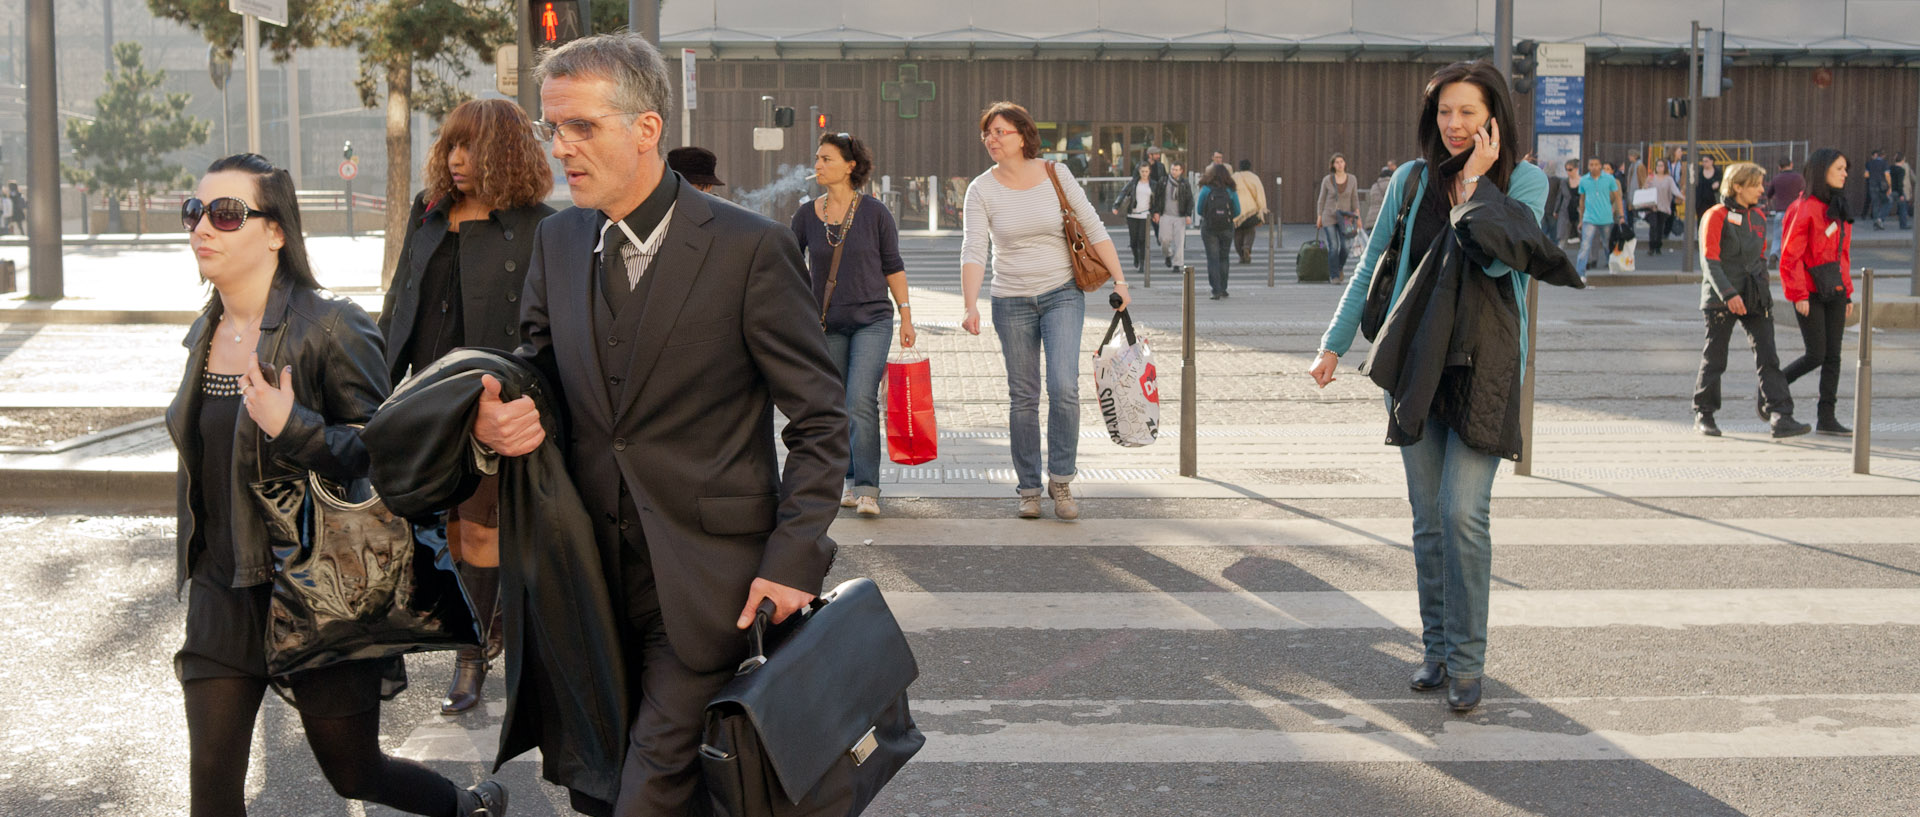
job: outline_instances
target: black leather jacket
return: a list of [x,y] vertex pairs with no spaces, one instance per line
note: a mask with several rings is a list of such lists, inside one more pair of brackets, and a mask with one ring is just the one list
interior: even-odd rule
[[[255,586],[269,580],[271,563],[267,535],[249,486],[258,480],[311,471],[343,484],[365,476],[369,462],[357,425],[367,421],[389,392],[384,366],[381,337],[371,317],[354,302],[329,292],[298,287],[283,275],[275,278],[262,319],[257,349],[263,372],[271,379],[279,377],[282,369],[291,365],[296,403],[282,432],[270,440],[243,409],[234,425],[232,493],[228,498],[236,550],[233,587]],[[192,561],[204,540],[194,508],[193,452],[198,449],[199,380],[223,309],[217,296],[191,326],[183,343],[190,350],[181,384],[164,417],[178,454],[176,590],[191,577]]]
[[[481,473],[499,474],[501,589],[506,625],[507,706],[494,768],[533,748],[541,750],[545,779],[606,803],[616,800],[632,706],[608,576],[619,576],[618,553],[598,549],[592,522],[568,473],[556,419],[564,414],[535,370],[512,355],[483,349],[462,349],[449,353],[399,386],[364,432],[372,453],[371,481],[392,511],[408,517],[428,516],[451,507],[470,495]],[[502,457],[481,451],[470,436],[485,374],[500,381],[502,400],[533,397],[548,435],[543,445],[527,456]]]
[[1366,364],[1369,377],[1393,396],[1387,443],[1406,446],[1422,441],[1427,417],[1440,418],[1472,448],[1511,460],[1519,459],[1523,442],[1519,422],[1521,371],[1519,351],[1522,332],[1515,289],[1507,279],[1491,277],[1481,272],[1497,260],[1542,283],[1579,288],[1586,286],[1564,253],[1542,231],[1530,208],[1489,184],[1480,184],[1472,198],[1450,208],[1450,229],[1443,229],[1419,261],[1382,328]]
[[[519,344],[520,300],[538,223],[556,211],[541,202],[517,208],[492,211],[487,219],[466,222],[461,226],[459,253],[463,337],[460,346],[511,350]],[[391,383],[398,384],[405,374],[406,361],[399,360],[419,315],[420,278],[448,228],[452,201],[442,200],[429,204],[417,193],[407,223],[409,227],[379,318],[379,328],[387,340],[386,363]]]

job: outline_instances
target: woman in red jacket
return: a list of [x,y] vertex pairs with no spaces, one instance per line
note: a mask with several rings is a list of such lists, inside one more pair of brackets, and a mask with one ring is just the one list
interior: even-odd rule
[[1847,158],[1834,148],[1815,150],[1808,162],[1806,176],[1808,191],[1785,212],[1779,270],[1785,298],[1793,303],[1805,347],[1805,354],[1782,369],[1789,384],[1816,368],[1820,369],[1817,433],[1847,437],[1852,432],[1837,420],[1836,409],[1843,331],[1853,309],[1850,271],[1850,248],[1853,218],[1849,214],[1844,192],[1849,166]]

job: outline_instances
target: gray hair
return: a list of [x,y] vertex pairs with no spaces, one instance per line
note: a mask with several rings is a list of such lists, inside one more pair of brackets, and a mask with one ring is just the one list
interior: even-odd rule
[[543,52],[534,72],[535,82],[544,84],[547,80],[558,77],[600,78],[612,82],[615,88],[607,102],[622,112],[656,112],[665,121],[671,106],[672,96],[670,75],[664,60],[657,49],[640,34],[623,31],[575,39],[557,48]]

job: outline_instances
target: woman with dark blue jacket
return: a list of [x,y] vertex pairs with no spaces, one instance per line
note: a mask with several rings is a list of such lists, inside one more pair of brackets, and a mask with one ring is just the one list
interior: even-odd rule
[[[1309,372],[1321,387],[1334,380],[1338,357],[1350,348],[1376,274],[1394,274],[1393,301],[1408,295],[1408,282],[1431,246],[1438,253],[1455,217],[1469,200],[1522,207],[1532,215],[1506,225],[1564,264],[1564,257],[1538,229],[1548,187],[1545,175],[1536,165],[1515,161],[1524,140],[1518,129],[1502,76],[1486,61],[1453,64],[1437,72],[1426,87],[1418,137],[1426,161],[1402,164],[1387,189],[1384,206]],[[1492,482],[1504,453],[1473,447],[1435,404],[1422,432],[1401,448],[1413,518],[1414,549],[1425,658],[1409,685],[1416,691],[1433,691],[1449,685],[1447,703],[1456,711],[1469,711],[1478,705],[1485,658],[1491,561],[1490,502]],[[1528,278],[1497,257],[1484,265],[1473,263],[1466,275],[1483,275],[1510,289],[1511,302],[1517,306],[1517,359],[1476,362],[1501,371],[1523,370],[1529,343],[1525,333]],[[1376,270],[1396,234],[1403,235],[1395,269]],[[1492,315],[1457,315],[1455,321],[1487,321]],[[1415,184],[1413,199],[1403,206],[1403,190]],[[1402,217],[1409,220],[1404,229],[1396,230]],[[1433,349],[1417,350],[1431,359]],[[1495,291],[1503,302],[1510,293]]]

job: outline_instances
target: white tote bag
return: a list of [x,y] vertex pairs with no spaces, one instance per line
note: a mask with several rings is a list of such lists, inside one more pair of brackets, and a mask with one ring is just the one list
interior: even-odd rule
[[[1094,357],[1095,376],[1099,407],[1111,439],[1120,446],[1137,447],[1152,444],[1157,437],[1159,418],[1159,396],[1156,372],[1151,351],[1147,343],[1136,338],[1128,311],[1118,311]],[[1115,331],[1124,326],[1124,342],[1115,342]]]

